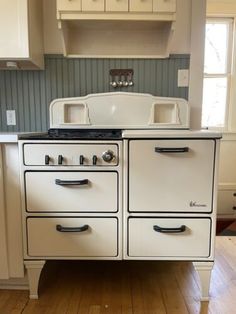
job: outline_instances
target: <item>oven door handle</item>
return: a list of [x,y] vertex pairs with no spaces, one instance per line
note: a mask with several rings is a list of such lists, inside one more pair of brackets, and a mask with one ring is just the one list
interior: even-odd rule
[[189,147],[155,147],[155,152],[158,153],[180,153],[189,152]]
[[55,179],[55,183],[56,185],[65,186],[72,186],[70,185],[76,186],[74,185],[78,186],[82,186],[87,185],[89,184],[89,180],[88,179],[78,180],[67,180]]
[[156,225],[153,226],[154,231],[161,233],[182,233],[186,231],[186,226],[184,225],[181,226],[176,228],[166,228],[160,227]]
[[88,230],[89,229],[89,225],[85,225],[80,227],[64,227],[60,225],[56,225],[56,230],[59,232],[83,232]]

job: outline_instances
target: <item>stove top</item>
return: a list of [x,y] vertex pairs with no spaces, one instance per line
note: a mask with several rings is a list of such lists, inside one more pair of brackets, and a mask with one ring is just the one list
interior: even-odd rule
[[82,140],[102,140],[121,139],[122,137],[122,130],[120,129],[49,129],[47,133],[38,133],[21,135],[19,139],[41,140],[77,140],[75,139]]

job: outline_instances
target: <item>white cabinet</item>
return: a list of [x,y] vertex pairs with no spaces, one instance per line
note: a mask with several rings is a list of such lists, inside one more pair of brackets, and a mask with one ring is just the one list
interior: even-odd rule
[[57,0],[57,9],[60,11],[81,11],[81,0]]
[[57,0],[57,11],[58,27],[62,36],[63,52],[65,57],[114,58],[165,58],[169,57],[172,37],[175,28],[173,23],[176,19],[176,0],[80,0]]
[[9,277],[8,264],[7,243],[7,236],[6,231],[7,233],[6,224],[5,200],[4,193],[4,187],[3,168],[2,147],[0,144],[0,257],[1,255],[0,262],[0,279],[8,279]]
[[176,10],[176,0],[153,0],[153,11],[156,12],[175,12]]
[[218,212],[217,210],[218,215],[226,215],[234,216],[236,213],[236,189],[232,190],[219,190],[218,193]]
[[82,0],[82,11],[89,11],[93,12],[100,11],[104,11],[105,7],[105,0]]
[[[44,64],[43,49],[43,44],[42,11],[42,1],[34,0],[29,1],[25,0],[0,0],[0,68],[7,68],[12,66],[15,69],[36,69],[43,68]],[[8,64],[10,61],[15,63]]]
[[106,1],[106,6],[105,10],[108,12],[128,12],[129,8],[129,4],[128,0],[108,0],[110,1]]
[[22,239],[21,214],[20,184],[19,186],[19,169],[18,148],[17,144],[2,144],[0,147],[0,280],[12,278],[24,278]]
[[152,0],[131,0],[129,1],[130,5],[130,11],[133,12],[152,12],[153,8]]

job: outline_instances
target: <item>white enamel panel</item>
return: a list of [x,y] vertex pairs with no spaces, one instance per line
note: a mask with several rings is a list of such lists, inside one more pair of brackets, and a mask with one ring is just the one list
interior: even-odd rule
[[[27,221],[28,247],[28,253],[30,256],[69,257],[113,257],[117,256],[118,248],[117,236],[118,230],[117,223],[117,219],[113,218],[75,218],[77,217],[69,218],[66,217],[62,218],[53,217],[55,218],[28,218]],[[85,225],[89,226],[88,231],[78,232],[60,232],[56,230],[57,224],[67,228],[76,227],[81,227]]]
[[57,0],[57,10],[60,11],[81,11],[81,0]]
[[105,7],[105,0],[82,0],[82,11],[104,11]]
[[[128,249],[128,255],[132,257],[175,257],[208,257],[210,254],[210,245],[211,223],[210,219],[197,219],[169,218],[129,218]],[[182,233],[161,233],[154,231],[153,226],[155,225],[164,228],[178,228],[184,224],[187,230]]]
[[[26,205],[27,211],[32,212],[114,212],[118,211],[118,174],[114,172],[47,172],[40,171],[42,172],[25,172]],[[56,185],[56,179],[67,181],[89,180],[87,185]]]
[[153,0],[153,11],[156,12],[161,12],[172,13],[176,12],[176,0]]
[[[62,166],[76,166],[80,165],[80,156],[83,155],[84,157],[84,162],[82,166],[93,165],[93,156],[95,155],[98,157],[97,162],[97,166],[113,166],[118,164],[118,146],[114,144],[99,144],[93,143],[92,145],[88,144],[24,144],[24,164],[27,165],[37,166],[35,165],[45,166],[45,156],[47,155],[50,157],[49,166],[58,166],[58,156],[61,155],[63,156]],[[112,151],[114,155],[114,159],[109,163],[105,162],[102,158],[103,153],[108,150]]]
[[152,1],[154,0],[131,0],[129,1],[130,5],[130,11],[133,12],[152,12],[153,5]]
[[[199,140],[131,140],[129,146],[129,180],[128,184],[129,192],[129,211],[134,212],[211,212],[212,208],[213,178],[214,168],[215,140]],[[181,153],[159,153],[154,151],[156,147],[161,148],[179,148],[188,147],[189,151]]]
[[107,0],[106,3],[106,11],[115,12],[128,12],[129,8],[129,1],[127,0]]

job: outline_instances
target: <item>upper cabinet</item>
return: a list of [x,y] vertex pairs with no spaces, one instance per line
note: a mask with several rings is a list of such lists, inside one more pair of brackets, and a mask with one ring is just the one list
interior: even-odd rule
[[58,26],[61,31],[64,55],[68,57],[86,57],[95,58],[99,57],[128,58],[164,58],[169,56],[170,43],[174,29],[174,22],[176,18],[176,0],[57,0],[57,12]]
[[[0,68],[25,69],[41,69],[44,67],[43,48],[43,38],[42,15],[42,4],[41,0],[1,0],[0,5]],[[71,3],[68,0],[63,2]]]

